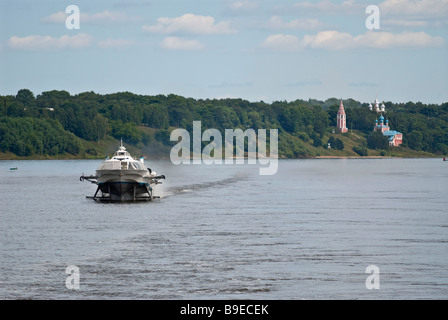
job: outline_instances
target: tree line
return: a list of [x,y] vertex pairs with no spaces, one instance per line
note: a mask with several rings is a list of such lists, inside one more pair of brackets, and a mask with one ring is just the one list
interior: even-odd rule
[[39,119],[28,117],[0,117],[0,151],[5,152],[9,151],[14,153],[19,156],[48,155],[52,156],[66,153],[73,154],[77,154],[81,152],[81,144],[80,139],[70,132],[65,130],[58,121],[47,119]]
[[[305,157],[310,155],[309,145],[319,148],[326,148],[328,142],[341,151],[345,147],[340,139],[332,137],[336,122],[336,116],[340,101],[334,98],[321,101],[312,99],[306,100],[263,102],[251,102],[241,99],[194,99],[173,94],[165,95],[142,95],[126,92],[103,94],[88,92],[72,95],[66,91],[55,90],[40,93],[36,96],[29,89],[20,89],[16,95],[0,96],[0,152],[10,151],[18,155],[46,154],[50,155],[64,153],[77,154],[82,151],[80,140],[98,141],[109,135],[140,147],[147,145],[153,137],[142,131],[140,127],[155,128],[154,140],[166,145],[173,144],[169,140],[169,131],[179,127],[192,131],[193,120],[201,120],[203,130],[208,128],[225,129],[279,129],[279,155],[290,158]],[[393,129],[403,133],[403,146],[418,151],[424,151],[436,154],[448,154],[448,104],[399,103],[385,102],[387,112],[385,116]],[[347,116],[347,126],[349,130],[356,130],[366,136],[368,144],[356,146],[353,150],[364,156],[367,149],[379,149],[388,148],[380,138],[372,135],[375,120],[380,115],[368,109],[368,105],[348,98],[344,103]]]

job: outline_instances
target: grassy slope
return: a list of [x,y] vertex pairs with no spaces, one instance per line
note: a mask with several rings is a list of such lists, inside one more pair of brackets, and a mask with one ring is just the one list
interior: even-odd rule
[[[329,149],[321,147],[313,147],[311,142],[306,144],[308,149],[312,150],[314,156],[333,157],[360,157],[352,148],[362,144],[366,144],[366,135],[360,131],[354,130],[344,134],[339,133],[329,134],[322,141],[326,143],[330,135],[343,141],[344,145],[344,150],[339,150]],[[390,147],[387,151],[383,150],[378,150],[368,149],[368,157],[378,157],[383,156],[381,153],[386,157],[438,157],[436,155],[422,151],[417,151],[404,147],[399,147]]]

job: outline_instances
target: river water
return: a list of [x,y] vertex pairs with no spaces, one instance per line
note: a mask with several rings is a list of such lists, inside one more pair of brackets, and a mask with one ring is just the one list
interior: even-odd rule
[[[101,160],[0,161],[0,299],[346,299],[448,299],[448,163],[438,159],[315,159],[311,160],[279,160],[277,174],[270,176],[259,175],[259,165],[174,165],[169,161],[147,161],[146,165],[168,178],[154,190],[162,198],[148,203],[98,203],[85,197],[95,193],[96,185],[78,180],[81,174],[94,174]],[[80,286],[70,289],[65,281],[73,276],[66,273],[67,266],[77,266]],[[376,266],[377,273],[365,272],[369,266]]]

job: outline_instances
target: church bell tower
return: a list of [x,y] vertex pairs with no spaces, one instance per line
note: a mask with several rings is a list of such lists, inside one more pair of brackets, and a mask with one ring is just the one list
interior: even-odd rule
[[338,110],[337,117],[337,127],[340,132],[344,133],[348,131],[348,130],[346,126],[346,115],[343,104],[342,99]]

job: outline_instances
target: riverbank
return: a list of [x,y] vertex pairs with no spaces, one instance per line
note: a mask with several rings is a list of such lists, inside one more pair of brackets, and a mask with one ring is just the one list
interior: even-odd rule
[[105,157],[95,156],[76,155],[70,154],[60,154],[52,156],[48,155],[44,155],[22,156],[18,156],[13,153],[9,152],[5,153],[0,153],[0,161],[3,160],[81,160],[98,159],[102,159]]
[[[15,155],[11,153],[0,153],[0,161],[15,160],[87,160],[104,159],[104,156],[90,156],[84,157],[80,155],[72,155],[68,154],[60,155],[53,156],[45,155],[22,157]],[[443,158],[447,157],[442,155],[428,154],[423,155],[396,156],[383,156],[379,155],[365,156],[350,156],[330,155],[314,156],[299,158],[302,159],[401,159],[424,158]],[[145,159],[152,160],[169,160],[169,157],[153,157],[149,158],[145,157]],[[291,159],[293,158],[279,157],[278,160],[287,159]]]
[[416,158],[414,157],[400,157],[382,156],[317,156],[312,159],[379,159],[383,158],[390,159],[397,158],[395,159],[410,158]]
[[[364,159],[417,158],[442,158],[446,155],[428,153],[424,151],[418,151],[403,147],[390,148],[387,150],[381,150],[367,149],[368,156],[361,156],[354,151],[352,147],[359,143],[359,136],[355,135],[336,135],[343,139],[345,147],[343,150],[336,150],[319,147],[315,147],[309,142],[302,142],[304,153],[300,154],[296,158],[280,153],[278,159]],[[28,156],[19,156],[11,152],[0,152],[0,160],[79,160],[104,159],[107,155],[111,156],[115,151],[120,142],[110,136],[98,143],[96,142],[82,141],[82,152],[75,154],[65,153],[54,155],[42,155],[36,154]],[[146,159],[151,160],[163,160],[170,159],[170,146],[166,146],[156,141],[152,141],[146,146],[139,148],[131,144],[127,144],[126,147],[131,154],[138,157],[142,156]]]

